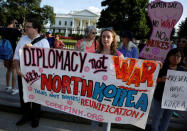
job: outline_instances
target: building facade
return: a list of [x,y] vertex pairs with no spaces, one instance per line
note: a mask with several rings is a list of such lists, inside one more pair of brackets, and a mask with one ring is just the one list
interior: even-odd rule
[[100,15],[92,12],[86,9],[84,10],[78,11],[74,11],[67,14],[56,14],[55,23],[55,24],[47,28],[55,33],[65,33],[66,36],[68,36],[68,34],[84,34],[84,31],[87,26],[91,26],[92,25],[96,27],[96,24],[98,20]]

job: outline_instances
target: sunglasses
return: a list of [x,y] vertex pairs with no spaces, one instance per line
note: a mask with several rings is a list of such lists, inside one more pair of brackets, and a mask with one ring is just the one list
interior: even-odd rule
[[114,29],[112,27],[108,27],[106,28],[102,28],[101,32],[102,30],[102,32],[105,31],[112,31]]
[[96,32],[92,32],[93,35],[96,35],[98,33]]

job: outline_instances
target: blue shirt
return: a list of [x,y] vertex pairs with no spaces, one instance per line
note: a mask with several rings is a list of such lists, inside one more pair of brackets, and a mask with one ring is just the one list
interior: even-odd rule
[[131,48],[131,50],[127,50],[123,45],[122,48],[117,49],[124,55],[124,57],[134,58],[138,58],[138,48],[134,47]]
[[51,49],[52,48],[54,47],[54,42],[55,38],[53,37],[48,37],[47,39],[49,43]]

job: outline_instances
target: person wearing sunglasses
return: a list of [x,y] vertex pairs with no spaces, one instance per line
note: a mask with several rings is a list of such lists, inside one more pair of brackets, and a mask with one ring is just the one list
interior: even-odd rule
[[[123,54],[119,51],[117,49],[117,37],[116,33],[111,29],[109,28],[106,28],[102,29],[100,36],[99,45],[97,51],[95,53],[110,55],[119,56],[123,58]],[[92,130],[90,131],[96,131],[98,130],[99,122],[95,121],[93,121],[91,122],[91,126]],[[109,123],[103,123],[103,131],[107,131],[111,129],[110,128],[111,124]]]
[[75,46],[75,50],[80,51],[82,51],[90,53],[94,53],[96,51],[98,44],[97,40],[95,40],[96,34],[97,34],[95,26],[89,26],[85,29],[85,33],[84,38],[78,41]]
[[129,31],[126,31],[122,32],[120,36],[122,41],[122,42],[119,47],[118,49],[124,56],[125,57],[134,58],[138,58],[139,53],[138,50],[137,46],[132,42],[133,37],[131,32]]

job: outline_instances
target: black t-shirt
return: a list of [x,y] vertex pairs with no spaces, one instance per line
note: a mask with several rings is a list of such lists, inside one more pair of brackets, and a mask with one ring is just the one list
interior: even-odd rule
[[145,44],[139,44],[138,47],[140,53],[145,46]]
[[19,37],[21,37],[21,33],[18,29],[14,28],[0,28],[0,36],[4,39],[5,39],[9,40],[12,46],[13,50],[14,52],[16,47],[16,42],[17,42]]
[[[160,101],[162,100],[163,93],[165,85],[165,82],[161,82],[157,83],[157,84],[154,94],[154,98]],[[160,71],[158,77],[159,78],[164,77],[162,76],[167,76],[167,71],[168,69],[172,70],[168,67],[169,66],[163,65],[163,67]],[[179,71],[183,71],[184,70],[181,66],[177,66],[177,69],[175,70]]]

